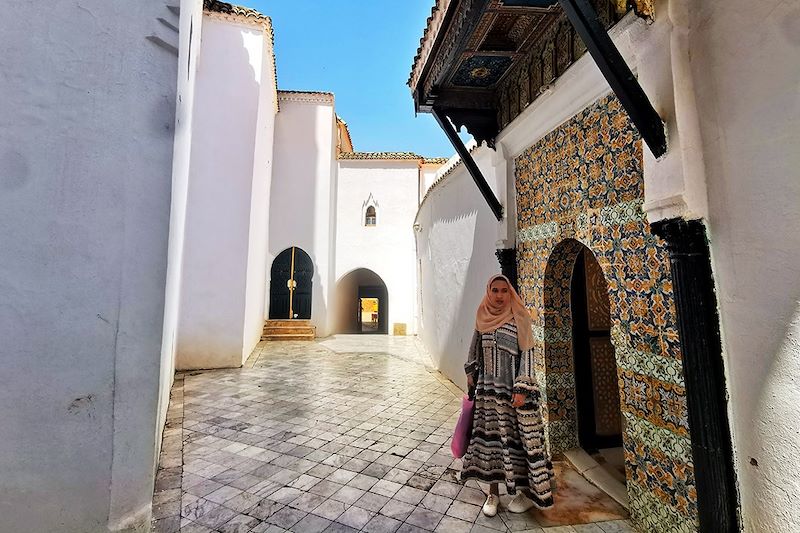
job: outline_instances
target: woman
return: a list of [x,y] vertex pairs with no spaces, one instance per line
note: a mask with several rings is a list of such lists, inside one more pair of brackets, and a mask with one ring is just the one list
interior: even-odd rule
[[[533,342],[531,318],[521,299],[505,276],[495,275],[489,281],[485,295],[477,311],[476,328],[465,369],[470,390],[474,389],[475,401],[472,436],[463,460],[462,480],[476,479],[490,484],[490,492],[483,507],[484,515],[495,516],[499,503],[498,483],[505,483],[509,494],[516,495],[507,507],[509,511],[519,513],[527,511],[530,507],[547,508],[553,505],[552,487],[553,479],[552,465],[545,446],[539,390],[532,376],[532,352]],[[521,492],[517,495],[517,489],[528,490],[528,497]]]

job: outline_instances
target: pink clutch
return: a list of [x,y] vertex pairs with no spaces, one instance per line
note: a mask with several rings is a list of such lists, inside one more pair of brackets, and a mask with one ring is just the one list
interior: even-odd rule
[[474,401],[465,396],[462,398],[462,410],[455,428],[451,443],[451,452],[455,458],[460,458],[465,455],[470,441],[472,430],[474,405]]

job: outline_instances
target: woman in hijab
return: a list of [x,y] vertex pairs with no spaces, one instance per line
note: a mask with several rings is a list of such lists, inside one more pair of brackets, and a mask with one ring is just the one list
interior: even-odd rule
[[465,368],[470,393],[474,388],[475,401],[472,436],[463,460],[462,480],[476,479],[490,484],[490,492],[483,507],[484,515],[495,516],[499,503],[498,483],[505,483],[509,494],[516,495],[509,505],[507,510],[517,513],[525,512],[533,506],[543,509],[553,506],[552,486],[554,478],[551,461],[545,445],[539,389],[532,377],[532,357],[533,339],[531,318],[520,297],[505,276],[496,275],[489,279],[484,297],[477,311],[476,328]]

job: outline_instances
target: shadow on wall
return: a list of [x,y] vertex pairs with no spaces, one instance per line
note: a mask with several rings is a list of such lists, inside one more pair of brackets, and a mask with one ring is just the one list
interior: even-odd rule
[[[432,227],[427,233],[420,234],[420,249],[422,261],[422,326],[421,337],[433,358],[435,366],[459,386],[466,387],[463,366],[474,330],[475,312],[484,292],[487,278],[501,271],[495,255],[496,220],[465,175],[460,181],[440,188],[427,202],[427,213],[434,211],[440,215],[430,222],[421,219],[422,227]],[[467,187],[460,195],[449,190],[446,196],[443,191],[452,187]],[[447,200],[451,197],[461,201]]]
[[[328,235],[317,235],[327,229],[326,221],[318,221],[317,200],[320,179],[330,180],[330,176],[319,176],[322,151],[332,149],[321,145],[317,129],[319,106],[311,104],[285,103],[276,117],[273,164],[273,174],[271,186],[269,208],[268,265],[272,264],[280,252],[293,246],[301,248],[311,257],[313,264],[311,321],[317,328],[317,335],[324,335],[327,331],[327,303],[323,275],[327,275],[328,270],[319,258],[330,256],[327,249],[321,249],[314,245],[320,241],[329,242]],[[268,299],[272,290],[269,283],[266,289]],[[267,304],[264,315],[270,316],[270,310]]]

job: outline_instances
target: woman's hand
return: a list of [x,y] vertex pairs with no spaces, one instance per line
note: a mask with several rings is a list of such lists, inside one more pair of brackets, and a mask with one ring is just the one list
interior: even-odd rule
[[474,388],[475,384],[474,375],[472,374],[468,374],[467,377],[467,386],[468,390]]
[[512,407],[517,408],[522,407],[525,401],[525,395],[521,393],[514,393],[512,399]]

